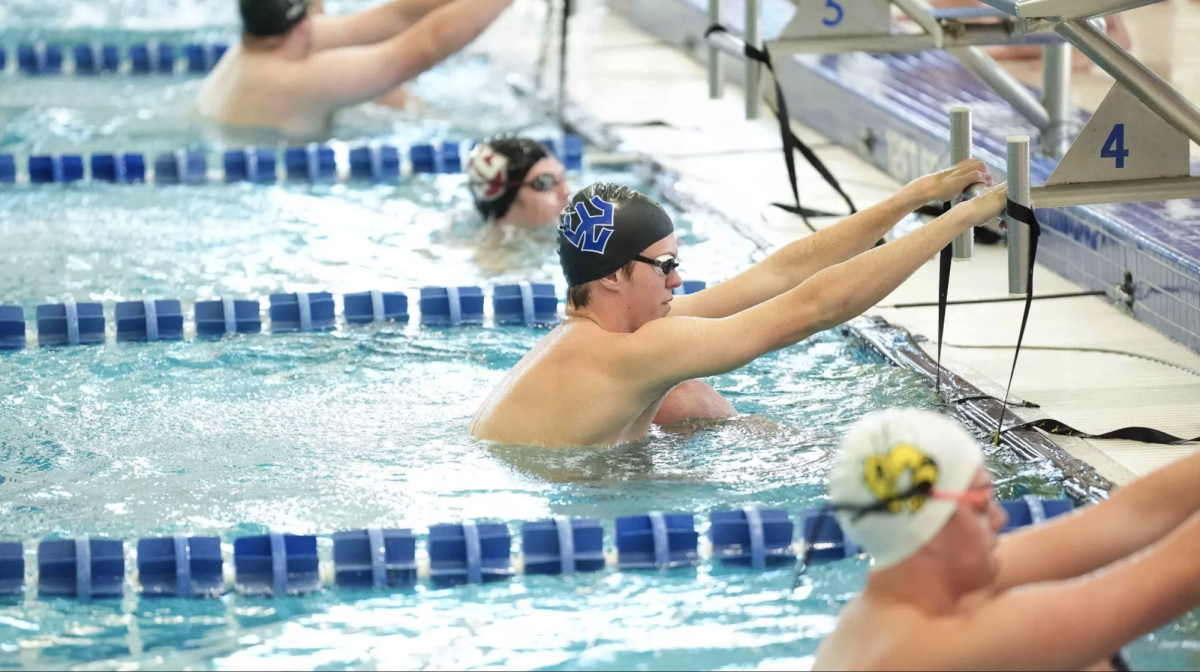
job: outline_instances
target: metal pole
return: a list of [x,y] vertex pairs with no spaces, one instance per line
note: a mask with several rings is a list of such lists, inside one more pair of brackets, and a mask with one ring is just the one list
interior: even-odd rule
[[962,65],[975,74],[998,93],[1038,129],[1043,132],[1050,128],[1051,124],[1050,118],[1040,101],[1021,82],[978,47],[947,48],[948,50]]
[[1072,50],[1069,43],[1043,45],[1044,91],[1043,103],[1049,117],[1050,126],[1043,136],[1041,145],[1044,155],[1055,157],[1064,156],[1070,145],[1070,105],[1069,95],[1072,70]]
[[1031,188],[1034,202],[1040,207],[1059,207],[1116,203],[1200,198],[1200,177],[1177,177],[1070,184],[1058,184]]
[[[966,106],[955,106],[950,109],[950,160],[952,165],[956,165],[971,158],[973,145],[971,110]],[[957,261],[973,259],[974,253],[974,231],[971,229],[961,234],[954,239],[952,245],[953,259]],[[955,206],[962,200],[961,196],[953,200]]]
[[[724,94],[724,71],[720,51],[709,41],[707,48],[707,68],[709,92],[710,99],[717,100],[722,98]],[[723,5],[723,0],[708,0],[708,26],[714,26],[721,24]]]
[[[745,75],[746,115],[747,119],[758,119],[761,115],[762,102],[761,87],[761,67],[759,63],[750,59],[745,59]],[[760,13],[760,0],[745,0],[745,39],[747,44],[757,49],[762,49],[762,37]]]
[[[1026,136],[1009,136],[1007,147],[1007,199],[1031,208],[1030,181],[1030,138]],[[1031,233],[1028,225],[1006,218],[1007,228],[1009,290],[1012,295],[1024,295],[1027,290]]]
[[894,4],[915,23],[921,27],[928,35],[934,37],[937,47],[941,48],[943,32],[941,25],[931,12],[931,8],[925,0],[892,0]]
[[1173,88],[1104,34],[1086,21],[1071,21],[1057,25],[1056,31],[1130,91],[1155,112],[1194,142],[1200,142],[1200,110]]

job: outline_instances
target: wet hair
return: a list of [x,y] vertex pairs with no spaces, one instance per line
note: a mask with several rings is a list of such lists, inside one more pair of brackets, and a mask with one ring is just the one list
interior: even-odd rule
[[[590,282],[579,285],[572,286],[568,288],[568,301],[570,306],[574,308],[584,308],[590,303],[592,283]],[[636,261],[631,261],[623,266],[620,271],[625,278],[631,278],[635,268]]]

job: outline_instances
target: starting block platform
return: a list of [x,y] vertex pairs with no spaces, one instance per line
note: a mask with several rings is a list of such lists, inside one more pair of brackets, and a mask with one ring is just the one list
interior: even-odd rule
[[[947,53],[933,50],[904,54],[855,54],[776,57],[775,67],[793,118],[859,155],[903,183],[949,164],[950,106],[969,105],[975,114],[973,141],[977,157],[986,161],[998,180],[1005,178],[1007,138],[1012,135],[1039,135],[1029,122]],[[1113,300],[1126,302],[1135,317],[1175,340],[1200,352],[1200,200],[1167,201],[1038,209],[1043,228],[1039,262],[1089,290],[1104,290]],[[644,0],[626,5],[629,18],[642,29],[690,53],[703,63],[707,53],[703,36],[709,24],[706,0]],[[789,0],[762,0],[763,38],[772,40],[787,26],[795,7]],[[725,0],[725,26],[736,35],[743,32],[743,0]],[[1030,170],[1035,184],[1044,184],[1058,164],[1058,159],[1035,156]],[[1137,0],[1088,0],[1088,16],[1103,15],[1108,4],[1124,9]],[[1032,12],[1035,0],[1019,3],[989,0],[988,5],[1020,5],[1020,10]],[[1071,118],[1082,128],[1091,115],[1077,110]],[[743,68],[726,69],[733,82],[743,78]],[[1065,12],[1069,0],[1057,0],[1056,11]]]

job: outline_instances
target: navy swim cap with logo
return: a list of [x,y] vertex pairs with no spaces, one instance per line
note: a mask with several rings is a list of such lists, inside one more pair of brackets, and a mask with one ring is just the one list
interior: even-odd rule
[[239,7],[245,33],[255,37],[274,37],[286,34],[306,17],[309,0],[240,0]]
[[604,278],[620,269],[652,245],[673,233],[673,225],[670,217],[660,205],[636,190],[609,183],[596,183],[578,192],[561,214],[558,233],[558,252],[563,272],[569,286],[573,287]]
[[550,155],[548,148],[539,142],[525,138],[508,137],[489,140],[478,146],[472,154],[466,170],[477,209],[486,219],[497,220],[504,216],[512,206],[529,172],[536,163]]

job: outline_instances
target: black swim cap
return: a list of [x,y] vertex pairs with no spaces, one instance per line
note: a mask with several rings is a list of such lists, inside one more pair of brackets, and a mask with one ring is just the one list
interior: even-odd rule
[[558,252],[562,269],[569,286],[577,286],[603,278],[617,271],[650,246],[673,233],[673,224],[669,216],[659,204],[633,189],[609,183],[596,183],[578,192],[560,215],[558,238]]
[[257,37],[274,37],[286,34],[306,17],[309,0],[239,0],[244,33]]
[[495,220],[504,216],[513,204],[528,173],[537,162],[551,155],[546,146],[539,142],[523,138],[497,138],[479,145],[473,152],[466,170],[477,209],[486,219]]

